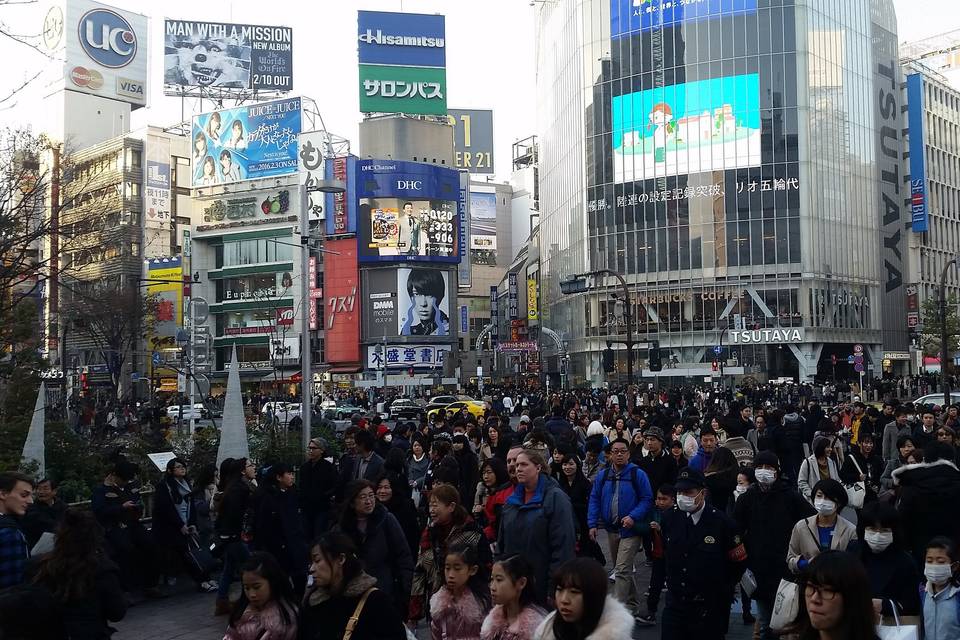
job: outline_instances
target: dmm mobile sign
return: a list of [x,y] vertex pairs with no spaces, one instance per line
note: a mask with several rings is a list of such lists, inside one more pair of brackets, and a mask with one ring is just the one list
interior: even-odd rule
[[146,105],[147,87],[148,21],[145,16],[87,0],[71,0],[66,4],[65,89],[130,103],[135,108]]
[[460,263],[460,222],[459,215],[460,179],[458,171],[428,164],[388,160],[361,160],[357,165],[358,228],[359,257],[361,262],[393,262],[402,261]]
[[908,115],[910,180],[911,216],[913,232],[925,232],[929,230],[929,218],[926,196],[924,126],[923,76],[917,72],[907,76],[906,83],[907,87]]
[[298,173],[298,141],[301,130],[301,98],[290,98],[211,112],[193,117],[192,130],[193,188]]
[[733,15],[757,13],[757,0],[611,0],[611,38],[617,38],[636,32],[680,24],[684,22]]
[[269,26],[166,19],[164,34],[164,85],[170,87],[192,86],[282,91],[292,91],[292,27]]

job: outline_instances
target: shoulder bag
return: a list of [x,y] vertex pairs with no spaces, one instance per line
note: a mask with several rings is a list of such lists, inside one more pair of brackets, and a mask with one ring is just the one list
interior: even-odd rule
[[[848,497],[848,506],[858,510],[862,508],[864,504],[866,485],[863,480],[859,479],[852,483],[843,483]],[[855,457],[851,454],[850,458],[858,472],[859,476],[864,475]]]
[[342,640],[350,640],[354,631],[366,602],[371,593],[378,589],[375,587],[371,587],[361,597],[352,615],[348,620]]

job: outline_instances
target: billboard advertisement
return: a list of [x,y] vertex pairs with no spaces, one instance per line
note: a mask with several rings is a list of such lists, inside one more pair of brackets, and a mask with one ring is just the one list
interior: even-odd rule
[[361,360],[360,341],[360,305],[357,300],[359,292],[359,272],[357,258],[357,247],[355,239],[331,239],[326,241],[325,247],[329,252],[325,259],[324,297],[325,311],[325,345],[327,362],[334,365],[359,364]]
[[288,27],[165,19],[164,24],[164,85],[169,88],[186,87],[206,87],[285,91],[292,91],[292,28]]
[[[144,152],[145,156],[144,171],[144,227],[150,229],[167,229],[171,221],[171,190],[170,141],[148,133]],[[169,252],[169,247],[162,246],[165,235],[161,234],[156,243],[146,241],[145,256],[149,258],[162,256]]]
[[358,45],[359,63],[364,64],[405,65],[423,67],[445,67],[445,17],[440,15],[370,11],[360,10],[358,14]]
[[403,336],[451,336],[450,319],[449,272],[430,268],[414,267],[397,269],[397,283],[398,333]]
[[536,279],[528,278],[527,281],[527,319],[531,321],[535,321],[539,319],[538,300],[538,285]]
[[496,208],[496,193],[490,193],[470,191],[470,257],[473,264],[496,266],[497,257],[497,231]]
[[469,206],[470,202],[468,195],[470,186],[470,175],[461,171],[460,176],[458,210],[460,225],[459,251],[461,258],[458,269],[458,287],[467,288],[472,287],[472,263],[468,246],[468,239],[470,231]]
[[908,112],[909,150],[911,201],[912,232],[925,232],[929,230],[929,213],[926,198],[926,191],[924,127],[923,78],[921,74],[916,73],[907,76],[906,80],[907,90]]
[[327,179],[338,180],[344,182],[347,188],[346,192],[336,193],[329,193],[325,195],[326,210],[326,229],[327,235],[333,235],[352,234],[357,232],[357,205],[356,201],[357,185],[356,179],[358,158],[354,156],[344,156],[333,158],[327,158],[325,162],[325,175]]
[[757,13],[757,0],[611,0],[611,38],[618,38],[637,32],[646,31],[655,28],[667,27],[689,21],[726,16]]
[[446,69],[442,68],[377,65],[361,64],[359,81],[360,111],[366,113],[374,112],[431,115],[447,115]]
[[183,271],[180,257],[152,259],[148,263],[146,295],[154,299],[153,310],[153,322],[149,324],[150,330],[147,338],[149,350],[154,351],[173,349],[177,347],[176,338],[177,330],[183,326],[183,286],[182,281]]
[[494,174],[493,110],[473,110],[451,109],[448,112],[448,120],[454,128],[454,166],[459,169],[463,169],[476,174]]
[[451,346],[439,344],[427,345],[413,344],[405,345],[388,345],[384,349],[383,345],[372,345],[367,347],[367,368],[372,370],[421,368],[442,369],[445,361],[451,350]]
[[218,229],[241,228],[281,222],[290,223],[297,223],[299,219],[299,201],[295,192],[291,193],[288,189],[262,189],[235,196],[208,200],[199,200],[202,214],[196,230],[200,232]]
[[649,89],[612,98],[614,168],[615,182],[629,182],[673,175],[758,166],[761,162],[761,138],[759,84],[758,73],[711,79]]
[[290,98],[221,110],[194,116],[192,126],[193,188],[292,174],[298,171],[298,142],[301,131],[301,98]]
[[374,340],[386,338],[398,335],[398,315],[397,274],[395,269],[372,269],[364,271],[364,302],[365,308],[363,312],[364,332],[364,340]]
[[129,103],[135,108],[147,105],[148,20],[145,16],[87,0],[70,0],[66,5],[65,34],[65,62],[64,69],[66,90],[80,92]]
[[299,143],[299,165],[300,169],[298,182],[307,188],[308,208],[308,213],[310,221],[318,221],[324,219],[324,193],[316,190],[310,192],[310,188],[316,188],[319,181],[323,179],[325,171],[324,152],[326,144],[326,133],[322,131],[301,132]]
[[426,164],[391,160],[362,160],[357,163],[356,193],[358,198],[357,210],[359,257],[361,262],[394,262],[399,261],[460,263],[460,225],[459,212],[460,182],[459,173],[451,169]]

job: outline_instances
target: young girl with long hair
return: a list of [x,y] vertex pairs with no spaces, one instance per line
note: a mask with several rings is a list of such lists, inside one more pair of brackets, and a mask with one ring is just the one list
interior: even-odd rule
[[531,640],[534,632],[547,613],[536,603],[536,592],[532,567],[522,556],[515,555],[496,562],[493,566],[490,582],[490,594],[494,606],[483,622],[480,636],[482,640]]
[[242,593],[230,616],[224,640],[294,640],[297,636],[297,613],[296,598],[292,583],[273,556],[268,553],[257,552],[251,555],[241,568]]
[[533,635],[533,640],[632,640],[634,619],[625,606],[608,594],[608,577],[605,568],[593,559],[577,558],[561,565],[554,576],[555,591],[554,596],[557,609],[543,620]]
[[489,590],[481,574],[482,566],[474,545],[456,545],[447,551],[444,561],[444,585],[430,598],[431,618],[431,640],[478,640],[480,636],[481,626],[490,607]]

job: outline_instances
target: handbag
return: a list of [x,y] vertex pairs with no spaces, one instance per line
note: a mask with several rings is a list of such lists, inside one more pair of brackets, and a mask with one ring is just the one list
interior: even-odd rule
[[[882,640],[920,640],[920,628],[918,624],[907,624],[907,617],[901,618],[897,612],[897,604],[892,602],[892,606],[894,626],[890,626],[882,624],[878,625],[876,629],[876,636]],[[910,616],[911,621],[915,619],[919,622],[919,616]]]
[[357,624],[361,613],[368,598],[373,591],[378,589],[375,587],[371,587],[361,597],[352,615],[348,620],[342,640],[350,640]]
[[187,541],[187,556],[195,568],[198,569],[199,573],[205,575],[209,574],[216,567],[216,560],[208,548],[202,546],[196,536],[190,535]]
[[752,597],[758,586],[756,578],[753,572],[749,568],[745,570],[739,583],[742,594],[749,598]]
[[[864,480],[859,480],[852,483],[843,483],[848,497],[848,506],[854,509],[860,509],[863,507],[866,491],[866,485]],[[858,464],[855,458],[851,454],[850,458],[857,470],[859,475],[864,475]]]
[[777,590],[772,609],[772,613],[769,626],[772,630],[781,631],[793,624],[797,617],[799,612],[800,597],[798,584],[785,579],[781,579]]

